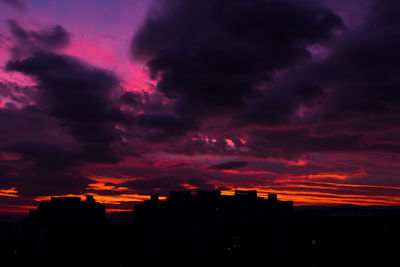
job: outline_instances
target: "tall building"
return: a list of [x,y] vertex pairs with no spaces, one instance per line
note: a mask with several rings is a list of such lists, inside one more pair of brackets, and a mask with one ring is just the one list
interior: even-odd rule
[[28,218],[25,242],[25,251],[29,253],[26,257],[27,261],[35,266],[80,266],[98,263],[95,261],[100,261],[97,256],[103,254],[102,247],[102,242],[104,238],[104,228],[106,216],[105,210],[105,205],[96,202],[92,196],[87,196],[85,201],[81,201],[80,197],[53,197],[49,202],[41,202],[37,210],[31,211]]
[[[172,191],[166,201],[161,201],[155,196],[141,204],[136,205],[134,220],[137,233],[136,238],[136,249],[143,266],[152,266],[161,265],[163,261],[174,262],[175,266],[184,266],[188,264],[192,266],[203,266],[230,265],[257,259],[259,255],[265,257],[265,252],[261,254],[256,253],[261,247],[265,248],[266,240],[262,239],[270,232],[275,232],[276,227],[282,228],[284,224],[292,215],[294,204],[290,201],[279,201],[276,195],[272,194],[266,199],[257,196],[257,191],[236,191],[234,196],[221,195],[220,191],[197,191],[196,195],[188,191]],[[276,246],[276,256],[285,252],[281,246]]]
[[101,204],[95,201],[93,196],[86,196],[86,201],[81,201],[80,197],[52,197],[50,201],[46,202],[41,202],[37,210],[30,211],[29,216],[30,219],[37,223],[41,222],[78,223],[96,223],[104,221],[106,217],[106,208],[104,204]]

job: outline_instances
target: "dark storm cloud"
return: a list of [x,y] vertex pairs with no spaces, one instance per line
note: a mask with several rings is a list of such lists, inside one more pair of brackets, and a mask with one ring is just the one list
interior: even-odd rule
[[269,88],[258,98],[251,100],[247,110],[235,117],[237,122],[248,124],[249,123],[257,123],[271,125],[285,124],[289,123],[294,112],[298,109],[300,105],[308,106],[312,106],[325,95],[322,88],[313,84],[306,84],[292,85],[285,83],[284,84]]
[[0,146],[3,147],[32,140],[36,142],[50,143],[53,144],[62,143],[70,145],[70,141],[68,135],[63,127],[60,127],[58,120],[50,116],[46,113],[35,106],[26,106],[26,107],[19,109],[0,108],[0,123],[5,126],[0,132]]
[[162,94],[163,93],[155,92],[150,93],[143,91],[145,92],[126,92],[122,94],[118,101],[118,102],[122,107],[132,111],[136,114],[142,114],[140,113],[151,114],[156,114],[170,112],[172,111],[172,101],[164,101],[166,100]]
[[192,130],[196,130],[197,126],[194,120],[186,116],[177,115],[172,112],[172,105],[171,101],[165,101],[165,99],[158,91],[151,94],[146,92],[124,92],[118,100],[118,104],[120,104],[122,109],[135,118],[135,123],[131,130],[136,131],[138,135],[144,137],[147,141],[160,142],[174,137],[183,136]]
[[301,129],[297,130],[266,130],[254,131],[248,141],[247,146],[254,155],[286,158],[297,157],[304,154],[313,153],[347,152],[357,151],[361,148],[360,143],[361,135],[350,135],[342,134],[323,136],[315,136],[307,129]]
[[[261,95],[261,90],[272,78],[274,71],[291,68],[309,59],[308,45],[323,42],[333,38],[335,30],[344,28],[341,19],[330,11],[315,4],[309,5],[302,1],[271,1],[267,0],[237,1],[184,1],[166,0],[157,2],[158,6],[152,9],[132,41],[132,50],[134,57],[148,59],[148,66],[153,78],[159,77],[158,89],[169,97],[178,99],[175,109],[178,113],[196,115],[209,114],[221,108],[231,110],[246,106],[246,100]],[[298,101],[303,100],[299,96]]]
[[248,167],[248,163],[244,161],[232,161],[228,162],[215,165],[208,167],[208,169],[221,170],[233,170],[246,167],[247,165]]
[[59,24],[51,28],[45,29],[39,31],[27,30],[22,27],[16,20],[9,20],[8,23],[11,33],[16,42],[16,43],[11,49],[12,57],[17,58],[30,55],[32,53],[37,52],[43,50],[58,50],[63,48],[69,45],[71,36],[69,32]]
[[[83,193],[85,189],[92,181],[80,175],[79,171],[74,170],[74,167],[80,165],[79,158],[74,152],[63,149],[55,145],[38,142],[22,142],[11,145],[0,147],[1,151],[16,153],[23,157],[13,162],[3,163],[3,168],[0,167],[1,178],[0,179],[0,188],[15,187],[21,195],[25,196],[34,197],[41,195],[68,194],[73,193],[78,194]],[[19,164],[17,168],[15,163]]]
[[118,80],[111,72],[86,65],[75,58],[68,56],[60,55],[48,52],[38,52],[32,56],[23,60],[11,61],[7,63],[7,71],[17,71],[33,77],[37,82],[37,88],[39,96],[37,100],[40,106],[46,108],[51,115],[61,119],[63,125],[70,129],[71,134],[84,146],[84,153],[88,160],[98,161],[113,162],[118,161],[118,157],[113,155],[110,147],[111,143],[120,139],[117,129],[116,130],[113,123],[127,121],[128,119],[119,109],[110,102],[112,90],[118,85]]
[[[181,147],[175,150],[171,150],[172,153],[179,153],[191,155],[196,154],[216,154],[233,156],[234,155],[240,155],[264,158],[297,158],[303,155],[313,153],[351,152],[361,151],[359,150],[372,151],[379,146],[362,146],[362,135],[337,134],[333,135],[317,136],[312,133],[309,129],[303,128],[304,129],[288,130],[284,129],[278,130],[256,130],[249,132],[247,142],[244,144],[237,139],[234,147],[230,146],[224,139],[218,139],[214,142],[209,142],[202,140],[194,140],[190,139]],[[398,148],[391,145],[385,146],[383,145],[378,147],[382,151],[390,151]],[[237,162],[233,162],[233,166],[236,166]],[[220,165],[212,166],[218,168]],[[235,141],[235,138],[230,139]]]
[[119,98],[118,102],[125,105],[130,106],[136,107],[138,105],[142,103],[142,99],[141,95],[138,94],[134,92],[126,92]]
[[32,101],[35,97],[35,89],[31,86],[21,86],[14,82],[0,82],[0,97],[7,100],[8,102],[9,103],[15,105],[15,104],[19,105],[26,106],[30,105]]
[[[147,18],[132,41],[133,56],[146,59],[152,75],[159,78],[158,89],[169,97],[178,99],[174,110],[179,114],[189,116],[204,114],[214,117],[223,114],[214,110],[223,111],[234,116],[234,127],[240,127],[250,124],[279,125],[292,124],[295,117],[297,122],[311,129],[315,126],[318,132],[330,133],[320,128],[329,128],[346,136],[346,131],[362,134],[367,125],[359,121],[368,117],[371,125],[378,125],[373,129],[380,130],[393,126],[400,111],[398,104],[400,97],[397,89],[399,85],[398,34],[399,18],[394,10],[399,10],[398,1],[376,1],[363,20],[364,24],[341,35],[340,40],[327,47],[328,58],[306,65],[301,65],[309,56],[308,44],[321,44],[335,36],[334,31],[343,28],[340,18],[328,10],[300,1],[261,1],[231,2],[209,1],[205,2],[185,1],[159,1],[158,6],[150,11]],[[313,113],[306,113],[299,121],[299,108],[311,109]],[[271,80],[271,73],[282,69],[284,74]],[[324,122],[338,122],[339,124],[321,124]],[[348,120],[352,120],[351,124],[342,124]],[[233,111],[239,107],[243,108],[238,112]]]
[[31,34],[34,39],[38,42],[48,47],[53,48],[60,48],[64,47],[68,45],[70,41],[70,35],[62,26],[58,25],[57,25],[49,31],[45,31],[41,33],[33,31],[31,31]]
[[16,153],[24,156],[27,161],[36,161],[36,164],[47,166],[51,166],[57,169],[61,168],[68,167],[72,164],[76,164],[76,163],[72,154],[60,148],[56,145],[38,142],[29,142],[25,141],[11,145],[0,147],[0,149],[4,151]]
[[326,60],[313,64],[300,72],[299,77],[290,77],[286,79],[299,80],[299,82],[312,81],[318,86],[328,88],[330,92],[326,95],[323,108],[318,115],[319,119],[332,122],[340,122],[357,118],[363,121],[367,116],[371,125],[390,119],[395,123],[400,114],[399,104],[400,100],[400,53],[398,48],[400,44],[400,38],[398,38],[398,29],[400,25],[400,18],[396,10],[400,8],[399,1],[385,0],[376,2],[369,11],[369,15],[365,19],[365,24],[351,31],[343,37]]
[[76,168],[82,165],[88,159],[83,154],[76,142],[69,137],[64,128],[60,126],[58,120],[50,116],[36,107],[28,106],[21,109],[12,109],[4,108],[0,109],[0,120],[3,125],[7,125],[0,132],[0,154],[10,154],[12,158],[0,161],[0,188],[8,188],[15,187],[21,197],[36,197],[42,195],[67,194],[73,193],[78,194],[83,193],[85,189],[92,181],[82,176]]
[[176,147],[171,150],[166,150],[169,152],[179,154],[193,155],[198,154],[213,154],[228,155],[241,154],[242,150],[231,149],[227,142],[224,138],[219,138],[214,141],[216,142],[208,142],[204,140],[191,138],[186,140],[180,147]]
[[[0,109],[0,121],[8,126],[0,134],[4,138],[0,145],[0,153],[15,155],[13,160],[4,162],[10,168],[0,178],[1,188],[15,187],[22,196],[34,197],[42,195],[82,194],[93,181],[83,176],[79,168],[90,162],[115,163],[120,160],[119,155],[115,154],[111,146],[117,141],[121,141],[120,133],[114,124],[127,122],[129,118],[113,102],[113,93],[118,90],[119,80],[112,72],[88,65],[74,57],[57,54],[53,52],[69,44],[70,35],[62,26],[56,26],[48,30],[36,31],[27,31],[15,21],[10,21],[9,25],[15,42],[11,50],[12,59],[6,64],[6,71],[16,71],[29,76],[36,82],[36,86],[21,86],[17,83],[5,82],[0,83],[0,94],[8,100],[7,108]],[[15,108],[10,108],[11,103]]]
[[78,171],[74,171],[70,169],[62,171],[50,168],[44,168],[40,166],[33,165],[33,166],[21,170],[17,169],[12,172],[14,173],[9,173],[3,176],[0,180],[0,188],[6,188],[15,187],[21,196],[28,197],[33,197],[49,195],[78,194],[83,194],[87,185],[93,182],[93,181],[80,175]]
[[147,135],[146,139],[153,141],[163,141],[169,137],[179,135],[184,135],[187,131],[192,130],[196,128],[193,121],[189,119],[185,119],[174,115],[162,114],[140,114],[137,118],[138,123],[139,127],[142,127],[152,129],[152,131]]
[[[214,189],[212,184],[254,186],[275,184],[277,190],[291,190],[286,178],[293,179],[293,191],[306,192],[335,193],[335,189],[299,188],[304,178],[312,187],[316,178],[327,182],[397,186],[398,161],[388,162],[400,152],[399,124],[400,120],[400,54],[398,1],[381,0],[353,27],[345,28],[340,17],[317,3],[335,1],[303,0],[209,0],[203,1],[159,0],[133,38],[130,50],[135,60],[144,60],[158,86],[146,88],[141,92],[123,91],[118,78],[113,72],[86,64],[74,57],[61,55],[60,51],[70,43],[71,34],[60,25],[42,29],[26,29],[16,21],[9,21],[10,37],[0,35],[0,45],[12,53],[6,69],[30,76],[36,86],[26,86],[4,81],[0,81],[0,123],[4,126],[0,132],[0,188],[16,188],[22,196],[35,197],[41,195],[96,193],[111,195],[130,193],[168,195],[169,190],[183,190],[187,188]],[[87,178],[97,176],[115,178],[117,182],[105,185],[119,187],[121,191],[99,190],[89,186],[93,181]],[[351,191],[363,195],[362,189],[347,190],[343,195]],[[118,179],[132,179],[120,185]]]

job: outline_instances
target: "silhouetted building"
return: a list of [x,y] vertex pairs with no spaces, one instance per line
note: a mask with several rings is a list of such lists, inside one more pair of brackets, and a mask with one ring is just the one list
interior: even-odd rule
[[0,266],[18,266],[18,261],[20,257],[20,245],[22,241],[22,223],[21,218],[17,218],[9,214],[0,214]]
[[101,262],[95,256],[102,254],[102,239],[104,238],[105,210],[105,205],[99,203],[94,200],[92,196],[87,196],[85,201],[81,201],[80,197],[53,197],[49,202],[41,202],[37,210],[30,212],[27,225],[28,229],[26,240],[25,249],[28,253],[25,260],[36,266],[82,266],[85,264]]
[[268,194],[268,200],[271,201],[277,201],[277,194]]
[[246,197],[251,199],[255,199],[257,196],[257,191],[253,190],[246,191],[242,190],[236,190],[235,193],[235,197],[240,198]]
[[138,261],[138,266],[156,266],[166,261],[172,262],[177,266],[185,266],[189,261],[191,266],[214,266],[218,263],[226,265],[240,262],[244,263],[258,258],[249,251],[258,251],[257,247],[265,241],[259,238],[259,231],[264,231],[268,225],[281,223],[293,215],[293,203],[289,201],[279,201],[275,194],[268,200],[257,196],[257,191],[246,191],[240,190],[236,191],[234,196],[221,195],[220,191],[206,191],[202,190],[193,195],[190,191],[173,191],[165,202],[154,197],[135,207],[135,225],[137,233],[136,248],[140,257]]
[[190,191],[172,191],[166,201],[161,199],[156,195],[152,195],[149,200],[137,205],[134,212],[112,213],[105,217],[105,206],[98,203],[89,195],[85,202],[77,198],[53,198],[48,202],[42,202],[36,211],[32,211],[27,219],[18,223],[12,222],[6,217],[0,217],[0,253],[2,266],[119,266],[159,266],[164,265],[201,267],[206,266],[237,266],[300,267],[304,266],[321,267],[351,266],[390,267],[400,267],[400,261],[398,256],[400,235],[400,208],[392,207],[361,207],[352,205],[331,207],[310,207],[294,208],[292,201],[281,201],[276,194],[269,194],[267,199],[258,196],[256,191],[236,191],[234,195],[227,196],[216,190],[209,191],[199,190],[195,195]]
[[86,201],[81,201],[80,197],[52,197],[49,202],[41,202],[37,210],[30,211],[29,217],[31,220],[43,222],[63,222],[65,223],[70,222],[83,223],[100,222],[105,220],[105,213],[106,209],[104,204],[100,204],[94,200],[93,196],[86,196]]

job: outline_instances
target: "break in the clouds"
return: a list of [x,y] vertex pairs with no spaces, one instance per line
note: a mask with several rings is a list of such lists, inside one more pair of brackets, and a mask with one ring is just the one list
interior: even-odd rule
[[[56,3],[49,0],[45,9],[40,1],[30,1],[28,10],[21,1],[0,1],[15,10],[9,14],[0,11],[4,24],[0,28],[0,63],[0,123],[5,126],[0,133],[0,196],[7,201],[0,208],[30,205],[54,195],[82,195],[88,192],[113,209],[125,209],[155,193],[165,196],[172,190],[218,189],[229,195],[234,189],[258,189],[261,193],[276,192],[283,199],[294,200],[296,204],[337,204],[341,203],[399,205],[399,194],[400,111],[399,107],[400,70],[398,1],[240,0],[231,1],[215,0],[204,1],[156,0],[119,1],[110,8],[106,2],[88,1],[86,7],[74,2]],[[93,16],[75,16],[89,10]],[[134,10],[146,10],[146,15]],[[61,8],[68,16],[58,13]]]

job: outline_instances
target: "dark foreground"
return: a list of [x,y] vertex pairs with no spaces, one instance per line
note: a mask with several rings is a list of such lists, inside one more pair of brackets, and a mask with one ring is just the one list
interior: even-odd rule
[[188,191],[181,192],[171,192],[167,201],[159,201],[157,195],[135,208],[135,213],[123,213],[106,215],[104,206],[89,197],[83,202],[78,198],[55,198],[48,202],[41,203],[40,207],[23,220],[14,221],[6,216],[0,216],[0,266],[186,266],[346,266],[400,267],[400,207],[364,207],[352,206],[293,208],[293,202],[279,201],[275,195],[271,194],[268,199],[257,197],[257,191],[237,191],[235,196],[221,196],[219,191],[198,191],[196,195]]

